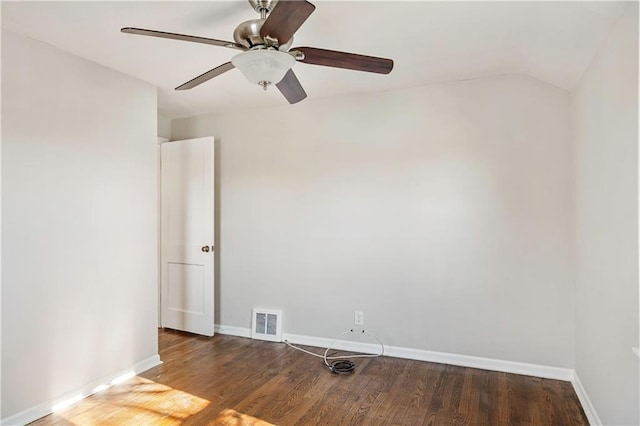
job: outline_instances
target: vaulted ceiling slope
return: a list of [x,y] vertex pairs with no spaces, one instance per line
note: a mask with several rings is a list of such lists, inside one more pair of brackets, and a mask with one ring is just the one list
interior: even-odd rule
[[[395,69],[388,75],[371,74],[297,63],[294,68],[310,99],[411,87],[431,83],[513,73],[526,74],[566,90],[573,88],[608,35],[612,25],[628,3],[575,1],[563,2],[462,2],[334,1],[312,0],[317,8],[296,34],[294,45],[320,47],[395,59]],[[204,72],[230,60],[236,52],[229,49],[195,43],[122,34],[119,28],[131,26],[233,41],[233,29],[241,22],[259,17],[246,0],[201,2],[2,2],[2,28],[37,40],[159,86],[159,113],[172,118],[251,107],[286,104],[284,98],[273,88],[265,92],[247,82],[240,72],[228,72],[191,90],[176,92],[175,87]]]

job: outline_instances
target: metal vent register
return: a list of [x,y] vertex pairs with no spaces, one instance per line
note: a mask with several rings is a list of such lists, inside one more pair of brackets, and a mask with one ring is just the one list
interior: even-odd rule
[[281,327],[282,311],[253,308],[251,338],[256,339],[278,342],[282,342],[282,331]]

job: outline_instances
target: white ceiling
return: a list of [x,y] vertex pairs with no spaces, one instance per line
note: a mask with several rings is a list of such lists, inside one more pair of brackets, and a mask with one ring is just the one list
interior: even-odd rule
[[[598,47],[604,43],[613,23],[627,4],[623,2],[462,2],[334,1],[312,0],[317,8],[296,34],[293,46],[311,46],[391,58],[395,61],[394,69],[389,76],[329,68],[298,63],[293,68],[310,98],[405,88],[432,83],[511,73],[523,73],[567,90],[573,88],[592,59]],[[230,60],[238,51],[214,46],[119,33],[121,27],[131,26],[233,41],[232,31],[239,22],[258,17],[246,1],[179,2],[2,2],[2,27],[9,30],[38,40],[146,81],[158,87],[159,113],[170,118],[287,103],[276,88],[265,91],[247,82],[238,70],[233,70],[188,91],[175,92],[173,88],[214,67]]]

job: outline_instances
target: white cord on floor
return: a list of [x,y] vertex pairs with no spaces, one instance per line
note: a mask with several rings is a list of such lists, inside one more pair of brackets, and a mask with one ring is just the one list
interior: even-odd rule
[[336,337],[326,349],[323,355],[317,354],[304,349],[294,345],[285,340],[284,339],[284,343],[293,348],[313,356],[315,356],[323,359],[326,366],[332,368],[328,361],[329,360],[343,360],[353,358],[372,358],[379,357],[384,355],[384,345],[378,337],[372,333],[362,330],[362,333],[370,336],[377,340],[381,347],[380,353],[376,354],[362,354],[346,356],[327,356],[332,347],[339,338],[349,333],[354,333],[353,329],[343,332]]

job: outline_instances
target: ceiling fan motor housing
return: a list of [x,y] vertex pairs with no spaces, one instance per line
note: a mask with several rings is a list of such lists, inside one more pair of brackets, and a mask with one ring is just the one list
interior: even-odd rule
[[260,31],[266,19],[254,19],[243,22],[236,27],[233,34],[234,41],[248,49],[256,49],[273,47],[281,51],[287,51],[293,42],[293,36],[286,44],[279,44],[278,40],[269,38],[265,39],[260,35]]

